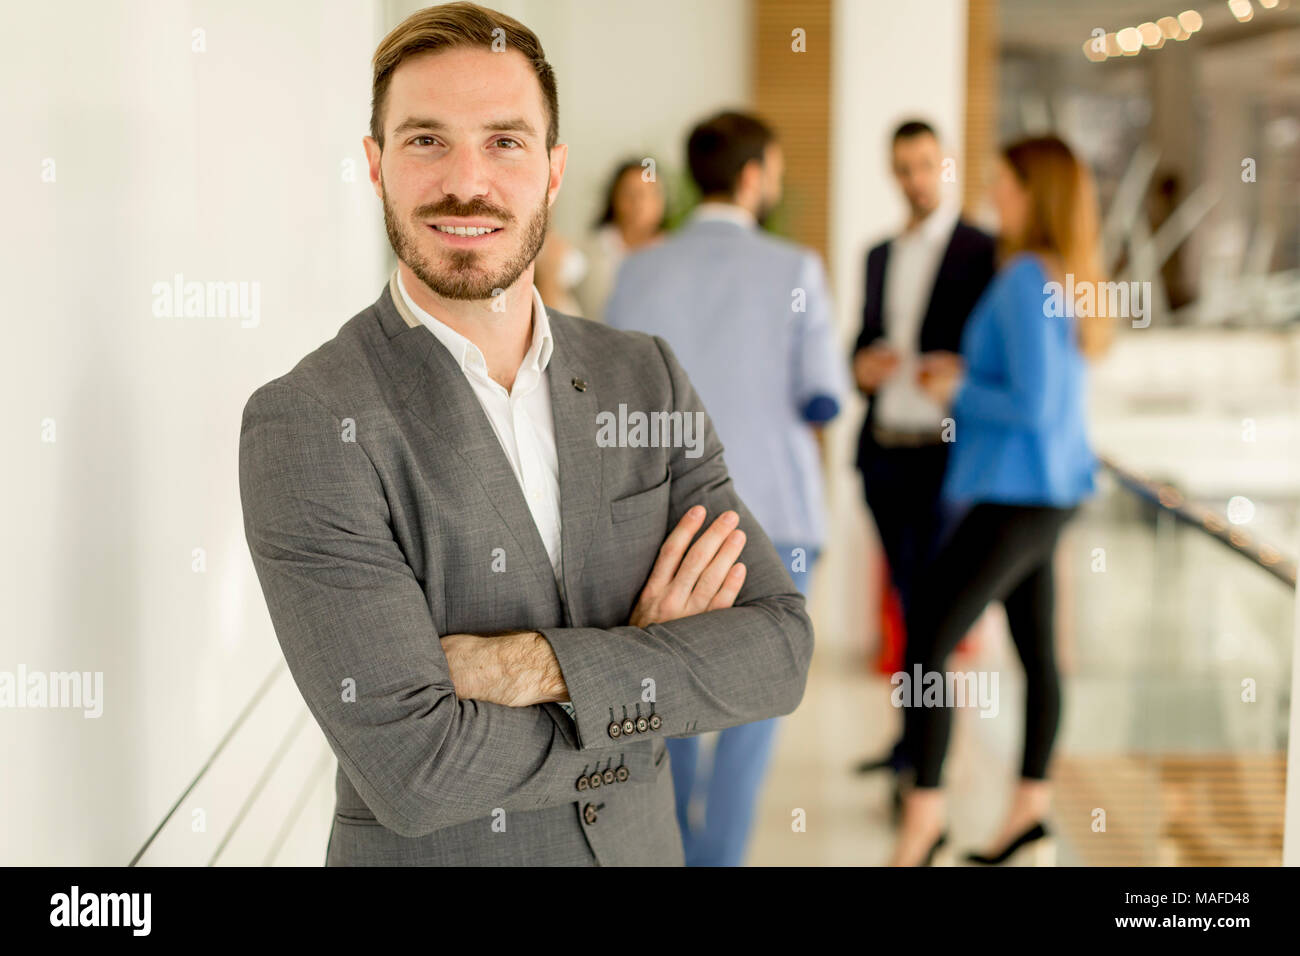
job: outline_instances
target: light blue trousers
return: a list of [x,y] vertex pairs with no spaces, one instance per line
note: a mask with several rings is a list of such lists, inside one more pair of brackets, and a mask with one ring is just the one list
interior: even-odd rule
[[[744,862],[758,791],[767,771],[779,717],[724,729],[718,733],[712,766],[707,775],[697,773],[699,736],[667,739],[676,801],[676,809],[687,866],[740,866]],[[800,593],[807,596],[811,572],[819,551],[805,546],[775,544]],[[704,799],[703,827],[692,827],[689,812],[693,796]]]

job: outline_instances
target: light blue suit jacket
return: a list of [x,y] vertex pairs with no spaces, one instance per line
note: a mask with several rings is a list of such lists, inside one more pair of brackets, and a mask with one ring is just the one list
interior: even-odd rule
[[604,316],[608,325],[660,335],[671,345],[696,388],[724,446],[729,471],[739,493],[773,541],[819,548],[824,540],[823,490],[818,448],[805,414],[812,406],[824,421],[843,406],[848,390],[847,366],[835,344],[825,272],[816,253],[752,227],[722,219],[693,219],[665,242],[630,256],[621,266]]

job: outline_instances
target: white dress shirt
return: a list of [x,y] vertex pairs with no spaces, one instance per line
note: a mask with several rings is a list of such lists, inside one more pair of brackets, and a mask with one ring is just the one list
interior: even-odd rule
[[537,288],[533,286],[532,339],[509,392],[489,376],[483,353],[474,343],[416,305],[405,288],[398,271],[398,288],[408,308],[450,352],[474,391],[514,471],[535,524],[549,556],[559,588],[563,594],[561,567],[561,526],[557,452],[547,367],[554,347],[547,312]]
[[875,420],[880,426],[900,431],[917,432],[939,431],[945,413],[944,409],[923,392],[917,381],[920,332],[941,262],[960,214],[960,208],[941,206],[914,227],[892,240],[886,261],[882,302],[885,342],[899,353],[901,361],[897,371],[876,393]]

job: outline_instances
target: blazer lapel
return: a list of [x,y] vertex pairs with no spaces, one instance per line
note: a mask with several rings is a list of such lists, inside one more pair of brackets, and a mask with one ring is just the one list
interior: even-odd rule
[[582,620],[582,610],[576,603],[580,590],[578,586],[596,522],[602,508],[603,464],[596,443],[596,419],[599,400],[589,371],[597,366],[571,333],[573,323],[587,320],[570,318],[547,309],[554,345],[548,368],[559,475],[561,518],[562,568],[567,609],[572,621]]
[[[449,352],[427,327],[411,314],[396,288],[396,271],[375,306],[392,347],[390,372],[398,384],[400,403],[422,421],[440,441],[436,448],[430,448],[430,454],[456,454],[483,488],[484,494],[511,534],[525,560],[551,589],[556,585],[549,557],[510,464],[474,392]],[[564,461],[561,455],[561,495],[564,499]]]
[[[925,342],[935,334],[935,327],[942,299],[946,299],[946,283],[952,280],[952,274],[956,264],[958,237],[961,222],[960,218],[953,228],[935,276],[918,336],[918,342]],[[947,302],[942,302],[945,307]]]

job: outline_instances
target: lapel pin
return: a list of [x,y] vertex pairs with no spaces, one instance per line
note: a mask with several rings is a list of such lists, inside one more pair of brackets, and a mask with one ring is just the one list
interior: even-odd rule
[[572,384],[575,389],[581,392],[585,392],[587,388],[587,384],[585,380],[574,378],[572,380]]

